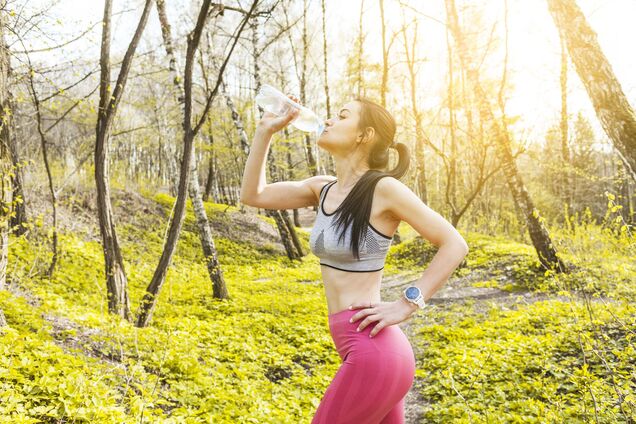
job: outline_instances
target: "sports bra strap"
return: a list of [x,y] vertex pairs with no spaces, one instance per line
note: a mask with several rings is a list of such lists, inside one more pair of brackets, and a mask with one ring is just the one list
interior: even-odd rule
[[335,182],[338,180],[334,180],[332,181],[327,183],[321,188],[319,200],[319,207],[320,205],[322,208],[322,203],[323,205],[325,195],[324,194],[325,192],[325,188],[330,185],[335,184]]

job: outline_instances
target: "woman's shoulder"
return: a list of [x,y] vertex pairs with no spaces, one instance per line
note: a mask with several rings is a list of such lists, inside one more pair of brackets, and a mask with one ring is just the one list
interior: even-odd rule
[[308,178],[308,180],[317,199],[319,199],[322,192],[326,185],[332,182],[336,181],[337,177],[330,175],[319,175]]
[[318,188],[320,190],[329,183],[333,182],[337,180],[337,176],[327,175],[319,175],[314,177],[313,177]]
[[411,190],[407,186],[398,179],[392,176],[388,175],[379,179],[376,184],[376,188],[380,193],[381,195],[386,194],[391,194],[395,190]]
[[414,201],[421,201],[410,188],[401,181],[393,176],[387,176],[380,179],[376,185],[376,195],[381,206],[382,213],[387,213],[396,219],[400,219],[400,209],[407,207],[411,207]]

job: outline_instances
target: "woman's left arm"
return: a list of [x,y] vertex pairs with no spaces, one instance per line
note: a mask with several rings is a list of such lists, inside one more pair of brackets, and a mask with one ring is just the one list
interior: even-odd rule
[[[449,222],[436,212],[430,208],[399,180],[392,177],[384,177],[377,182],[376,190],[389,205],[389,211],[395,218],[408,223],[424,238],[439,248],[435,255],[421,277],[413,285],[420,289],[425,300],[430,299],[447,281],[455,270],[461,263],[468,252],[468,246],[465,240]],[[402,294],[398,301],[392,302],[391,306],[383,305],[382,309],[390,318],[386,324],[372,330],[371,334],[375,335],[383,327],[400,318],[395,318],[395,308],[401,309],[403,316],[408,317],[417,310],[418,306],[408,302]],[[354,316],[353,321],[367,315],[362,311]],[[369,307],[362,305],[352,305],[351,309]],[[360,325],[363,329],[371,320],[366,320]]]
[[377,188],[390,206],[390,213],[402,221],[406,222],[424,238],[439,248],[437,252],[420,278],[413,285],[419,287],[425,300],[430,299],[446,282],[468,254],[468,244],[451,223],[434,210],[430,208],[405,185],[399,179],[387,177],[378,181]]

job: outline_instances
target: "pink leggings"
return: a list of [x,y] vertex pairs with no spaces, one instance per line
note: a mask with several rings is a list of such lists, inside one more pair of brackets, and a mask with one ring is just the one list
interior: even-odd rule
[[384,328],[370,339],[368,335],[378,321],[368,324],[361,332],[355,332],[363,319],[350,323],[349,319],[361,309],[341,311],[328,316],[331,335],[342,362],[335,376],[326,391],[310,424],[393,424],[404,423],[404,400],[414,381],[415,369],[415,357],[411,346],[406,336],[398,325],[392,325]]

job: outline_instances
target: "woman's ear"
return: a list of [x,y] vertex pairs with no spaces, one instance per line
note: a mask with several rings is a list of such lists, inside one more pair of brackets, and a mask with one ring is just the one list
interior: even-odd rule
[[373,140],[375,135],[375,129],[372,127],[366,127],[363,131],[358,137],[359,140],[360,138],[362,142],[369,142]]

